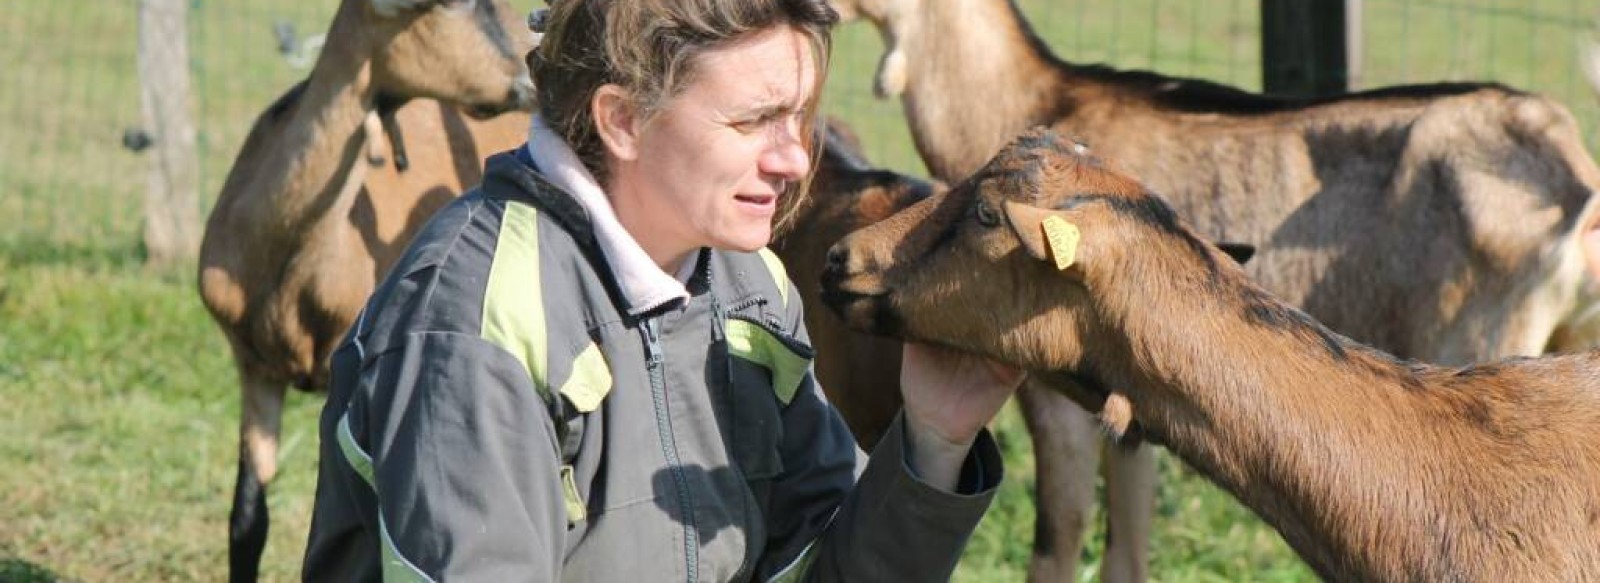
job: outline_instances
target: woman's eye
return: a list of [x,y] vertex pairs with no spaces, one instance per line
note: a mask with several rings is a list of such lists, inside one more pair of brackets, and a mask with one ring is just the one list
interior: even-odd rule
[[979,224],[988,227],[997,227],[1000,222],[998,214],[993,207],[987,204],[980,202],[976,207],[976,219]]

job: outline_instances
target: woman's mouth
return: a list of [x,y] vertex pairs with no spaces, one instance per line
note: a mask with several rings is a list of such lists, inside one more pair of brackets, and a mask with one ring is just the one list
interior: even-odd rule
[[775,210],[777,195],[758,195],[743,194],[734,196],[740,207],[754,213],[771,215]]

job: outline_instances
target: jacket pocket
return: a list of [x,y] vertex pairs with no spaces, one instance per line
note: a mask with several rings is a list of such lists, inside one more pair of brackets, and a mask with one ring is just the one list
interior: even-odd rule
[[733,315],[727,320],[725,328],[731,391],[732,434],[729,439],[734,460],[750,481],[774,478],[783,471],[780,447],[783,439],[782,410],[795,396],[809,373],[813,352],[808,345],[764,323]]

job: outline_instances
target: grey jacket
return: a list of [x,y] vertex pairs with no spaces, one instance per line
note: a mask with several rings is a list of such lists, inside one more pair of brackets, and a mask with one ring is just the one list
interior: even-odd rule
[[484,184],[437,213],[382,283],[332,360],[331,394],[322,414],[320,475],[303,577],[306,581],[727,581],[731,580],[946,581],[1002,476],[998,451],[985,431],[970,454],[956,495],[922,483],[906,466],[904,428],[898,420],[862,469],[850,433],[814,383],[798,295],[772,254],[701,251],[688,298],[634,317],[597,248],[585,211],[516,155],[491,157]]

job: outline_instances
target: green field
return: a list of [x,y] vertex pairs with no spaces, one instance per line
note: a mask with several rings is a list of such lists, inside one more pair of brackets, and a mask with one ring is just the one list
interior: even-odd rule
[[[0,53],[10,57],[0,76],[0,256],[0,581],[216,581],[225,578],[226,519],[235,467],[238,395],[223,339],[198,302],[192,270],[154,271],[143,268],[138,239],[145,160],[118,145],[123,129],[140,123],[135,49],[136,1],[26,0],[0,18]],[[1589,17],[1571,0],[1522,1],[1489,15],[1469,9],[1514,3],[1368,0],[1366,86],[1410,80],[1487,77],[1548,93],[1572,106],[1592,138],[1598,113],[1572,59]],[[1100,61],[1259,87],[1256,1],[1036,0],[1023,3],[1039,31],[1069,61]],[[325,28],[332,0],[193,0],[193,59],[200,112],[203,192],[214,194],[253,115],[305,72],[292,69],[274,53],[273,22],[291,22],[302,36]],[[1151,573],[1160,581],[1299,581],[1313,578],[1270,529],[1170,457],[1164,456]],[[1008,411],[996,424],[1010,476],[957,573],[962,581],[1019,581],[1026,568],[1033,530],[1033,462],[1028,438],[1016,413]],[[898,104],[874,101],[868,92],[879,47],[873,30],[857,23],[841,28],[828,95],[829,110],[858,129],[872,158],[889,167],[921,174]],[[318,397],[293,394],[286,414],[280,476],[271,489],[272,532],[264,563],[266,580],[292,580],[298,573],[314,480]],[[1091,580],[1101,552],[1098,531],[1084,553],[1083,580]]]

